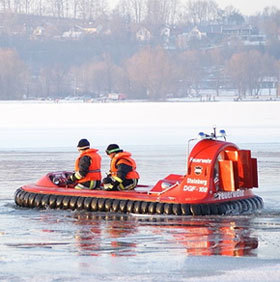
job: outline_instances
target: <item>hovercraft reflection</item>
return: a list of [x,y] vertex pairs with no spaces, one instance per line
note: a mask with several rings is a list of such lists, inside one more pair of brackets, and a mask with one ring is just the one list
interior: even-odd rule
[[[65,180],[69,172],[55,172],[47,174],[34,184],[24,185],[15,191],[15,201],[18,206],[33,208],[44,208],[83,209],[89,211],[96,211],[149,214],[200,215],[227,215],[249,213],[262,209],[263,201],[260,197],[253,194],[252,189],[258,185],[257,159],[251,157],[251,150],[240,150],[235,144],[225,141],[225,131],[220,130],[220,136],[216,135],[216,128],[210,135],[199,133],[201,139],[193,148],[188,157],[187,171],[185,175],[171,174],[159,181],[154,186],[138,185],[134,191],[77,190],[66,186]],[[218,140],[222,136],[224,140]],[[190,138],[189,143],[194,140]]]
[[[113,256],[135,256],[140,253],[150,252],[153,248],[159,251],[163,248],[165,252],[182,252],[189,256],[210,256],[214,255],[227,256],[257,256],[258,239],[252,230],[251,218],[245,217],[240,218],[226,217],[212,217],[208,218],[204,217],[174,217],[137,215],[136,217],[122,214],[100,214],[87,212],[89,213],[79,213],[73,214],[76,220],[75,224],[79,226],[75,234],[76,244],[77,250],[80,255],[86,255],[97,256],[105,254],[109,254]],[[144,237],[142,232],[149,235]]]
[[[229,256],[255,256],[256,254],[255,250],[258,248],[258,238],[252,234],[250,226],[250,219],[246,218],[242,218],[240,222],[237,218],[227,217],[202,219],[196,220],[196,218],[177,217],[173,219],[170,218],[166,221],[154,223],[155,230],[156,234],[160,233],[162,238],[168,237],[170,241],[164,246],[168,246],[174,250],[178,245],[184,247],[179,249],[185,251],[187,255],[196,256],[210,256],[214,255]],[[147,228],[153,226],[153,223],[147,222]],[[172,235],[167,237],[166,234]]]

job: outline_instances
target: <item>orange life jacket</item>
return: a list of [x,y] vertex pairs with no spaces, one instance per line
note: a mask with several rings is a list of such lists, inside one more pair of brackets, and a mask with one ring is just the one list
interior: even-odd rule
[[83,178],[82,178],[76,182],[80,183],[85,182],[93,180],[101,180],[101,158],[99,154],[96,152],[99,150],[95,149],[88,149],[81,153],[79,157],[76,159],[75,166],[75,171],[79,171],[79,163],[81,158],[85,156],[89,156],[91,159],[91,163],[90,165],[88,174]]
[[137,171],[136,170],[136,165],[135,161],[131,158],[130,159],[131,153],[127,152],[121,152],[116,154],[114,154],[116,155],[112,158],[110,166],[110,171],[113,177],[117,175],[117,165],[121,164],[125,164],[130,166],[132,167],[132,171],[131,171],[126,175],[126,179],[139,179],[139,175]]

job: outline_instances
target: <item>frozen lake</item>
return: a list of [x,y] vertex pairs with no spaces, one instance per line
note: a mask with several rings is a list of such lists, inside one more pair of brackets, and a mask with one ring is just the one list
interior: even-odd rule
[[231,102],[156,103],[57,103],[28,103],[22,104],[15,102],[1,102],[0,107],[0,128],[1,132],[0,143],[0,148],[14,148],[67,147],[71,148],[75,147],[78,139],[82,136],[86,137],[99,147],[103,147],[110,143],[119,143],[123,145],[139,145],[164,144],[175,145],[186,144],[189,138],[195,137],[199,131],[211,131],[213,126],[226,130],[231,141],[240,143],[257,142],[276,142],[280,140],[279,119],[280,102]]
[[[280,102],[208,103],[166,103],[80,104],[22,104],[14,103],[0,103],[0,159],[2,166],[0,172],[1,181],[0,188],[0,281],[79,281],[84,278],[90,281],[117,281],[125,279],[129,281],[236,281],[236,277],[244,281],[279,281],[280,273],[280,194],[279,190],[280,184],[280,125]],[[183,174],[185,169],[186,147],[188,139],[193,138],[200,131],[211,132],[213,124],[228,131],[228,140],[237,143],[240,148],[252,149],[252,155],[258,159],[259,175],[259,188],[254,192],[264,199],[265,207],[262,213],[258,215],[233,217],[209,216],[199,217],[156,217],[132,216],[57,210],[32,210],[15,207],[13,196],[14,191],[23,184],[35,181],[49,171],[72,170],[77,154],[75,150],[77,141],[84,137],[89,139],[95,147],[99,148],[103,159],[103,174],[107,171],[109,161],[103,151],[109,143],[119,143],[123,148],[132,152],[138,164],[142,184],[153,184],[159,179],[171,173]]]

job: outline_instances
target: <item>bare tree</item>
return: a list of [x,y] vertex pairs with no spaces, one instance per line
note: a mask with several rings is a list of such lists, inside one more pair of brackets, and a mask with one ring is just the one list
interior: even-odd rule
[[102,17],[107,14],[109,8],[108,1],[109,0],[94,0],[93,2],[94,4],[92,13],[93,17],[95,20],[101,17]]
[[76,12],[78,16],[84,20],[95,20],[100,17],[107,13],[108,5],[108,1],[106,0],[77,0]]
[[64,96],[66,88],[66,83],[67,73],[63,66],[59,64],[54,64],[54,65],[42,68],[40,72],[40,74],[39,79],[42,86],[41,92],[43,97],[50,97],[55,98]]
[[147,0],[121,0],[116,8],[120,14],[131,19],[131,21],[138,24],[142,22],[144,19],[146,15],[147,5]]
[[251,51],[233,54],[226,66],[226,71],[234,85],[238,90],[238,94],[240,98],[245,97],[248,90],[250,95],[259,95],[260,86],[263,81],[265,77],[272,76],[273,74],[272,68],[274,64],[274,60],[270,57],[266,55],[263,55],[259,52],[255,50],[249,50]]
[[53,6],[53,15],[60,18],[60,17],[64,17],[64,0],[52,0]]
[[224,23],[229,24],[236,25],[240,25],[244,23],[245,21],[244,17],[242,15],[237,9],[232,6],[228,6],[223,10],[221,10],[221,15],[223,19]]
[[25,86],[28,81],[28,72],[27,68],[23,62],[19,58],[17,54],[14,50],[8,49],[0,49],[0,90],[1,88],[0,97],[2,99],[21,99],[26,92]]
[[45,8],[45,6],[43,4],[44,0],[38,0],[34,2],[33,7],[34,14],[36,14],[40,16],[43,16]]
[[204,55],[200,52],[196,50],[192,50],[190,51],[186,51],[179,56],[179,64],[181,69],[180,74],[181,74],[181,78],[180,78],[184,84],[188,86],[189,90],[189,93],[193,88],[195,91],[196,95],[199,95],[200,89],[200,85],[205,75],[205,64]]
[[[108,93],[113,91],[117,91],[124,87],[123,85],[122,70],[112,62],[111,58],[109,54],[103,54],[102,60],[98,61],[94,60],[81,66],[82,67],[72,69],[71,71],[74,77],[75,87],[77,93],[86,93],[93,94],[91,93],[99,94]],[[121,77],[122,81],[118,81]]]
[[280,97],[280,60],[279,60],[275,63],[276,69],[276,74],[277,72],[276,79],[277,77],[276,86],[277,90],[276,93],[276,97]]
[[104,93],[102,92],[109,91],[105,88],[107,88],[107,78],[106,73],[107,75],[106,64],[102,61],[98,62],[93,62],[83,66],[82,73],[84,80],[83,91],[88,93],[93,92],[99,94]]
[[204,22],[210,21],[215,19],[218,18],[218,10],[219,12],[218,6],[216,2],[212,0],[189,0],[187,3],[185,8],[186,10],[185,15],[186,13],[186,18],[192,23],[196,25],[198,25]]
[[6,11],[10,11],[11,9],[11,0],[0,0],[0,3],[4,12]]
[[72,18],[77,18],[78,14],[78,12],[79,0],[64,0],[65,2],[64,1],[65,13],[65,17]]
[[138,89],[136,88],[144,89],[149,99],[153,100],[164,99],[169,92],[173,89],[173,80],[174,82],[172,64],[169,58],[164,49],[158,47],[154,49],[147,47],[136,54],[126,62],[126,69],[130,80],[132,84],[132,89]]
[[168,10],[169,11],[168,16],[168,24],[173,25],[179,22],[180,14],[181,8],[182,10],[181,4],[179,0],[170,0]]
[[153,33],[156,34],[156,33],[160,27],[168,23],[168,0],[149,0],[147,6],[147,12],[146,21]]
[[208,68],[207,68],[212,75],[214,79],[215,88],[217,96],[219,96],[220,88],[222,84],[223,84],[225,79],[224,74],[224,69],[225,59],[220,48],[216,48],[214,49],[210,49],[210,50],[207,55],[208,61]]
[[236,53],[238,54],[233,54],[233,55],[229,61],[226,66],[226,71],[229,77],[232,82],[234,87],[238,90],[238,95],[241,100],[243,96],[246,96],[247,84],[247,77],[246,73],[248,69],[247,60],[246,61],[247,54],[245,53]]
[[34,0],[14,0],[14,12],[18,13],[22,13],[27,14],[31,13],[31,10]]

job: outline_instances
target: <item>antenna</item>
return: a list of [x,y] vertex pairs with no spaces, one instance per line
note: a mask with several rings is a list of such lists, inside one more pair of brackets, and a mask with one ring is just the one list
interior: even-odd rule
[[216,133],[216,125],[214,125],[213,128],[213,137],[216,139],[217,138]]
[[197,138],[191,138],[193,139],[189,139],[188,142],[187,152],[186,159],[186,173],[188,170],[188,161],[190,150],[190,143],[195,140],[197,140]]

